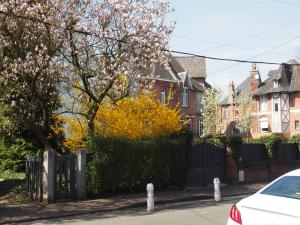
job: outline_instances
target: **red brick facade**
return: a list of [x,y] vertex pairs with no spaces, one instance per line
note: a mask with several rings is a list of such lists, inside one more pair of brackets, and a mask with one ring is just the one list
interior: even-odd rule
[[197,95],[202,95],[203,93],[191,89],[187,89],[187,96],[188,102],[187,106],[183,106],[183,83],[178,83],[166,81],[156,80],[155,85],[155,91],[157,94],[157,100],[162,102],[162,98],[161,91],[165,92],[166,103],[169,103],[172,108],[178,107],[182,116],[181,121],[183,122],[187,120],[191,120],[187,126],[192,131],[195,136],[199,134],[200,130],[199,129],[199,123],[201,122],[200,117],[201,112],[200,111],[201,105],[200,107],[201,102],[197,102]]

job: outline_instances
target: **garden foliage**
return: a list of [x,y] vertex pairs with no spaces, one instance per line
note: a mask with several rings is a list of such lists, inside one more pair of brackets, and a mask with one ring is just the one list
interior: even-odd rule
[[107,137],[98,137],[93,139],[90,149],[93,155],[93,159],[88,166],[88,192],[92,195],[98,195],[104,193],[121,191],[144,190],[147,183],[153,183],[155,188],[174,187],[180,187],[184,184],[186,171],[185,156],[187,149],[184,138],[157,138],[138,140],[132,140],[127,138]]

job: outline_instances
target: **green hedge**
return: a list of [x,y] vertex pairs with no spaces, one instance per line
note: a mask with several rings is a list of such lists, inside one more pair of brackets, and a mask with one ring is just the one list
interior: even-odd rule
[[93,196],[105,193],[110,193],[122,191],[144,190],[147,183],[153,183],[156,188],[173,187],[180,187],[184,186],[186,171],[185,156],[187,149],[184,138],[161,138],[135,141],[124,138],[111,138],[97,137],[92,140],[89,150],[93,155],[93,159],[88,165],[88,193]]
[[0,139],[0,172],[7,171],[11,171],[16,172],[25,171],[25,160],[27,155],[36,155],[37,151],[35,147],[31,144],[27,142],[23,139],[21,138],[17,138],[19,139],[15,139],[12,143],[7,143],[2,139]]

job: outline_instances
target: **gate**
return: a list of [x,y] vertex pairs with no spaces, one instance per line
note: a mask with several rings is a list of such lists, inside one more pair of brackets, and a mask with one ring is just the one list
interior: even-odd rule
[[60,199],[71,199],[75,198],[76,193],[75,190],[75,156],[71,154],[69,155],[55,156],[54,165],[54,198],[55,200]]
[[187,164],[189,171],[187,177],[187,187],[198,186],[205,186],[213,183],[213,178],[218,177],[222,183],[226,181],[226,164],[227,152],[225,147],[220,147],[208,142],[202,143],[194,143],[189,151],[188,156],[188,160]]
[[26,176],[27,190],[28,196],[32,199],[40,201],[42,201],[43,197],[43,186],[42,182],[43,170],[43,157],[29,156],[26,159]]
[[[54,161],[54,200],[65,199],[71,199],[75,198],[76,194],[75,183],[76,182],[75,177],[75,171],[76,167],[75,164],[76,156],[72,154],[66,155],[59,155],[55,154]],[[26,179],[28,196],[32,199],[40,201],[44,200],[43,199],[43,157],[31,156],[26,157]]]

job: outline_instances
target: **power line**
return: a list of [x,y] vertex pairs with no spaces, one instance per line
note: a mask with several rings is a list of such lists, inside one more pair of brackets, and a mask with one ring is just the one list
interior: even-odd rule
[[300,4],[299,4],[292,2],[281,0],[274,0],[275,2],[279,2],[279,3],[291,5],[295,6],[300,7]]
[[192,40],[192,41],[205,43],[213,45],[220,45],[234,48],[246,50],[256,52],[258,51],[252,49],[240,46],[233,45],[224,43],[217,42],[204,40],[196,38],[173,34],[172,36],[176,38],[179,38],[188,40]]
[[[274,50],[283,46],[296,39],[300,38],[300,35],[298,35],[294,37],[276,46],[266,50],[261,53],[251,57],[246,60],[246,61],[254,59],[258,57],[266,54]],[[239,61],[239,63],[226,67],[223,68],[219,70],[215,71],[209,74],[213,74],[225,71],[226,70],[230,69],[234,67],[235,67],[241,63]],[[262,63],[260,64],[281,65],[285,63],[275,64],[277,63],[275,63]],[[289,64],[292,65],[300,65],[300,64]],[[259,64],[258,62],[257,64]]]
[[230,45],[235,43],[244,41],[258,37],[266,34],[271,33],[275,31],[280,30],[287,27],[294,25],[298,23],[300,23],[300,20],[297,20],[290,23],[280,26],[273,28],[272,29],[261,32],[248,36],[244,38],[239,39],[229,42],[225,44],[221,44],[211,48],[205,49],[204,52],[212,50],[226,45]]
[[[173,50],[166,49],[162,49],[160,50],[170,52],[172,53],[186,55],[203,58],[213,60],[224,61],[228,61],[242,63],[248,63],[276,65],[281,65],[285,63],[272,62],[262,61],[254,61],[250,59],[255,58],[262,55],[263,54],[267,53],[269,51],[282,46],[282,45],[287,43],[295,39],[300,37],[300,35],[297,35],[297,36],[280,45],[276,46],[275,47],[257,55],[247,60],[246,60],[227,58],[214,57],[201,55],[185,52]],[[13,17],[17,18],[26,19],[35,22],[43,23],[43,24],[59,28],[67,31],[71,31],[85,35],[94,35],[94,34],[88,31],[78,30],[71,28],[63,28],[57,25],[47,22],[34,18],[23,16],[13,14],[9,13],[5,13],[5,12],[0,10],[0,14],[4,14],[4,15]],[[111,37],[102,37],[105,39],[111,40],[124,43],[128,43],[126,41],[118,39]],[[300,66],[300,64],[290,64],[288,65],[296,66]]]
[[[213,60],[224,61],[236,62],[241,63],[263,64],[276,65],[282,65],[283,63],[274,62],[258,61],[244,60],[228,58],[223,58],[207,56],[201,55],[190,53],[178,51],[172,50],[165,50],[167,51],[178,54],[192,56],[202,58]],[[300,65],[300,64],[290,64],[293,65]]]

